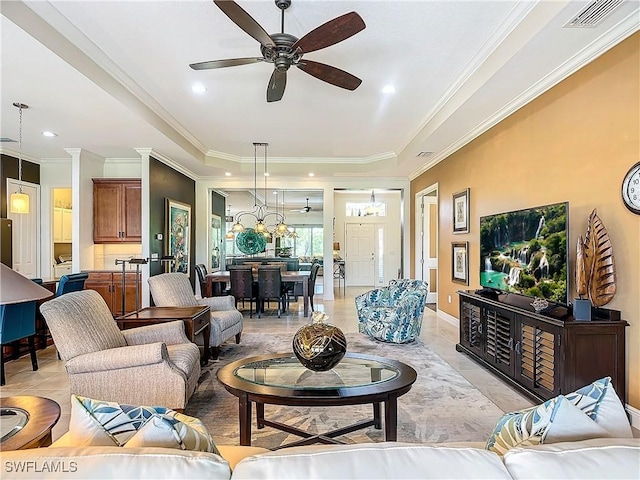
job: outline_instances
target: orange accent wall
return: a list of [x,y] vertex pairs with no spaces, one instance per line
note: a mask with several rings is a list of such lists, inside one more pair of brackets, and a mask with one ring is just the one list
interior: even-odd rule
[[[452,155],[411,182],[411,196],[438,182],[439,214],[439,309],[459,319],[458,296],[454,293],[462,287],[451,281],[451,241],[469,241],[469,289],[479,288],[479,218],[484,215],[565,201],[569,201],[569,230],[570,272],[574,272],[577,237],[584,234],[588,215],[595,207],[612,240],[617,272],[617,294],[605,308],[620,310],[630,325],[626,331],[627,401],[632,407],[640,409],[640,217],[626,209],[621,198],[621,183],[628,169],[640,159],[640,33],[636,33],[551,89]],[[452,194],[470,187],[470,234],[452,235]],[[570,273],[570,299],[575,297],[575,280]],[[411,247],[411,265],[415,265],[415,246]],[[411,238],[415,238],[415,225],[412,217]],[[453,302],[447,303],[447,296],[452,294]]]

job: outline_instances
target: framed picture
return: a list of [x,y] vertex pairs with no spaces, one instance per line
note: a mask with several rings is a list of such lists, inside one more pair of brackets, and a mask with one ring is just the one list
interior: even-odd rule
[[468,250],[469,242],[452,242],[452,281],[466,285],[469,285],[468,264]]
[[167,254],[173,256],[175,261],[169,265],[169,272],[180,272],[190,276],[190,245],[191,235],[190,231],[191,225],[191,206],[168,198],[166,200],[166,222]]
[[464,233],[469,233],[469,189],[467,188],[466,190],[453,194],[453,234]]
[[211,259],[210,272],[215,272],[220,270],[220,266],[222,249],[222,221],[221,217],[215,214],[211,214],[211,233],[210,242]]

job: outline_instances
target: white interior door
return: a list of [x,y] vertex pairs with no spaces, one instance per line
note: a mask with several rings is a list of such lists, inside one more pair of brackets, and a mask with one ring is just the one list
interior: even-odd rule
[[417,203],[419,207],[416,212],[419,217],[416,223],[420,228],[416,251],[420,254],[415,257],[418,263],[416,270],[420,279],[427,281],[429,286],[427,298],[427,303],[437,303],[438,253],[437,237],[438,239],[438,224],[437,189],[426,192],[422,192],[418,194],[419,198]]
[[373,224],[347,223],[345,228],[346,238],[345,260],[346,276],[349,286],[375,286],[375,268],[376,250]]
[[[23,182],[21,184],[15,179],[7,178],[7,217],[13,221],[12,230],[13,269],[30,278],[40,277],[39,263],[40,221],[40,185]],[[20,184],[23,193],[29,195],[29,214],[23,214],[11,213],[9,207],[11,194],[19,191]]]

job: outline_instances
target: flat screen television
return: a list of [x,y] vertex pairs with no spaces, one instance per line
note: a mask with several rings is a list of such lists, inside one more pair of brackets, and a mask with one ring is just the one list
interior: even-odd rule
[[554,204],[480,217],[480,283],[483,287],[535,297],[543,298],[560,303],[567,304],[568,284],[568,252],[567,248],[568,226],[568,202]]

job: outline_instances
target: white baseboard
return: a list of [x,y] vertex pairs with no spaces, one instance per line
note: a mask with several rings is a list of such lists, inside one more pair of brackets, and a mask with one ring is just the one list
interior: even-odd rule
[[437,311],[438,318],[439,317],[451,324],[457,328],[459,327],[459,320],[458,318],[447,313],[439,309]]
[[628,405],[625,405],[627,411],[630,417],[632,427],[638,430],[640,430],[640,410],[637,409],[627,404]]

